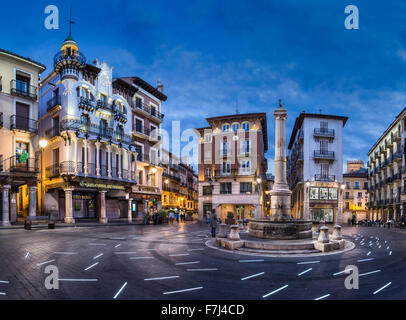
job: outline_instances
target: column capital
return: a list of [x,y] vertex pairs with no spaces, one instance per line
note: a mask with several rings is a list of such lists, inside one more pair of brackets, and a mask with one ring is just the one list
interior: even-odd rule
[[3,185],[2,188],[5,189],[11,189],[11,185]]

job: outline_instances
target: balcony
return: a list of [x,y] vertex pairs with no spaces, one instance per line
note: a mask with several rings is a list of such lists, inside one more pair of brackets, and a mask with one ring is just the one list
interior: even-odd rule
[[35,134],[38,132],[38,121],[36,120],[23,117],[15,115],[10,116],[10,130],[17,130],[21,131],[28,132]]
[[59,164],[54,164],[45,168],[46,174],[45,172],[46,178],[51,179],[60,175],[60,169]]
[[163,176],[167,178],[175,181],[179,183],[180,183],[180,178],[173,175],[169,174],[165,172],[163,172]]
[[56,95],[47,101],[47,112],[51,111],[52,109],[56,107],[61,106],[61,97],[60,95]]
[[60,130],[59,126],[55,127],[51,127],[51,128],[46,130],[45,133],[45,138],[49,139],[53,139],[52,138],[60,135]]
[[113,112],[113,108],[111,104],[110,106],[106,101],[101,100],[97,100],[96,106],[96,110],[97,110],[101,109],[106,111]]
[[401,150],[399,150],[399,147],[394,154],[394,160],[396,161],[400,161],[400,162],[402,161],[402,157],[403,155]]
[[161,121],[164,117],[165,116],[156,110],[156,109],[146,105],[139,100],[136,100],[136,102],[134,106],[133,104],[133,109],[136,110],[141,110],[155,118]]
[[333,139],[335,135],[335,130],[331,129],[321,128],[315,128],[314,131],[314,137],[318,137],[327,138]]
[[78,52],[71,53],[65,52],[58,52],[54,57],[54,68],[57,73],[60,69],[69,66],[80,67],[85,65],[86,63],[86,59],[84,55],[82,53]]
[[330,182],[334,182],[335,180],[335,175],[325,175],[317,174],[314,176],[315,180],[315,181]]
[[35,174],[39,172],[38,163],[37,159],[35,158],[27,158],[23,159],[22,156],[13,156],[9,158],[4,160],[1,167],[2,167],[2,171],[6,172],[17,173],[31,173]]
[[317,160],[330,160],[334,161],[335,159],[335,153],[334,151],[316,150],[314,152],[314,159]]
[[38,97],[37,92],[38,91],[37,87],[27,84],[29,83],[24,81],[18,80],[11,80],[10,85],[10,91],[12,95],[15,95],[33,100],[37,100]]
[[150,133],[150,129],[148,127],[140,125],[136,125],[134,129],[134,134],[141,134],[149,137]]
[[231,148],[220,148],[222,149],[218,150],[218,153],[220,157],[226,157],[231,156],[232,152],[231,153]]
[[94,101],[88,98],[84,97],[80,97],[78,104],[79,109],[81,109],[85,111],[92,112],[96,109],[95,108]]

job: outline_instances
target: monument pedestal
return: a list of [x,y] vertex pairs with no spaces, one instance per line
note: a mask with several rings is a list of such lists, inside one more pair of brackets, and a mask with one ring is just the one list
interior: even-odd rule
[[303,239],[312,238],[312,220],[301,220],[279,221],[273,221],[266,219],[251,219],[249,227],[249,237],[276,240],[284,240]]

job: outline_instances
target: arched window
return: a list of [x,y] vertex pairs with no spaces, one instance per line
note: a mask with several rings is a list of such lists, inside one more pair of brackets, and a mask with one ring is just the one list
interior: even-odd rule
[[227,124],[223,124],[222,127],[222,132],[229,132],[230,126],[230,124],[226,123]]
[[245,131],[249,131],[250,129],[250,123],[248,122],[243,122],[242,125],[242,129]]
[[237,132],[240,128],[240,124],[238,123],[234,123],[233,122],[232,127],[233,132]]

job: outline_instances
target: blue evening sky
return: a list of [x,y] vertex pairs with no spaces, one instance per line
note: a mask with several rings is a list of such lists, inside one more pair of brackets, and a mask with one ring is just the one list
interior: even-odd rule
[[[235,113],[237,99],[239,112],[268,112],[269,166],[273,171],[274,122],[272,114],[280,97],[288,113],[287,133],[289,137],[295,119],[301,111],[349,116],[344,132],[344,162],[350,159],[360,159],[366,162],[368,150],[406,104],[405,84],[406,48],[406,2],[395,0],[380,1],[362,0],[250,1],[227,0],[171,1],[83,1],[73,1],[73,20],[77,21],[72,33],[82,51],[91,62],[95,57],[114,66],[114,76],[138,76],[155,85],[158,78],[162,79],[168,99],[163,108],[165,114],[164,129],[171,130],[171,120],[180,120],[182,130],[206,125],[205,117]],[[41,62],[51,69],[53,57],[68,32],[69,1],[49,1],[9,1],[2,4],[0,24],[0,47]],[[47,30],[44,26],[44,7],[50,4],[58,5],[60,13],[60,30]],[[351,4],[358,6],[360,15],[360,30],[346,30],[344,8]]]

